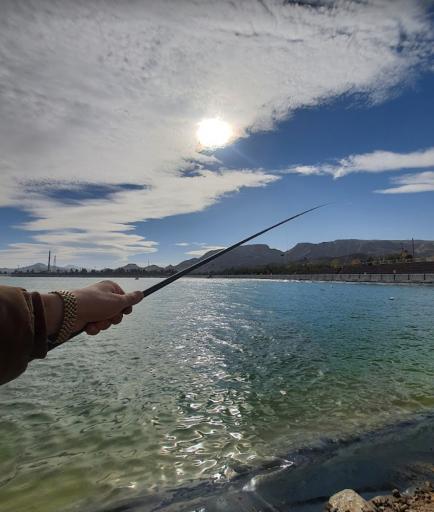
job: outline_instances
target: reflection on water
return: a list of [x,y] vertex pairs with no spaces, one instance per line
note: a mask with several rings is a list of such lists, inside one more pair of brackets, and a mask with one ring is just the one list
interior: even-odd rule
[[[365,285],[185,279],[145,300],[125,323],[95,338],[78,337],[74,342],[52,352],[46,360],[33,363],[27,374],[0,389],[0,499],[3,511],[30,510],[45,512],[97,507],[127,497],[148,494],[150,499],[168,489],[202,479],[222,482],[265,463],[291,464],[283,458],[288,451],[323,439],[351,435],[434,408],[434,288],[394,286],[392,302],[390,286]],[[1,282],[32,288],[46,289],[74,287],[91,283],[84,279],[8,279]],[[126,289],[153,284],[153,280],[123,280],[119,280]]]

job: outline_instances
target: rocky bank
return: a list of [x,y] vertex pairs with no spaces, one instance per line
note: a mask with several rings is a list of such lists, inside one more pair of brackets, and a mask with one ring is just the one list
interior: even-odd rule
[[326,506],[326,512],[434,512],[434,488],[431,482],[427,482],[422,486],[418,487],[411,491],[406,491],[402,493],[396,489],[389,495],[375,497],[368,501],[353,490],[349,489],[341,491],[330,498]]

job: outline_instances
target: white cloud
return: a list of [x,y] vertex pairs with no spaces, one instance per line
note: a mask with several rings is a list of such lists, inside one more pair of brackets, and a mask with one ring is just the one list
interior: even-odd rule
[[179,242],[174,244],[177,246],[184,247],[186,247],[190,246],[190,243],[184,242]]
[[360,172],[367,172],[376,173],[388,171],[396,171],[404,169],[419,169],[434,166],[434,147],[423,150],[407,153],[398,153],[387,151],[376,151],[369,153],[349,156],[340,160],[335,164],[323,164],[316,166],[308,166],[302,165],[291,168],[289,172],[294,172],[306,175],[314,175],[329,174],[336,178],[342,177],[351,173]]
[[202,245],[202,249],[194,250],[186,252],[185,254],[196,257],[200,257],[210,251],[219,250],[224,248],[224,246],[209,245],[205,245],[201,244]]
[[421,192],[430,192],[434,191],[434,171],[427,171],[421,173],[409,174],[402,176],[392,178],[393,187],[376,191],[377,193],[388,194],[416,193]]
[[[211,205],[225,194],[238,191],[242,187],[254,187],[263,186],[276,180],[276,176],[259,171],[241,170],[222,170],[214,172],[202,169],[193,176],[163,176],[152,185],[139,190],[126,190],[114,193],[108,200],[102,199],[85,200],[70,204],[65,204],[44,198],[32,197],[27,208],[38,218],[23,225],[29,231],[74,230],[79,228],[88,232],[112,232],[133,230],[130,224],[145,219],[156,219],[178,214],[200,211]],[[24,194],[20,201],[27,202]],[[96,231],[95,223],[100,230]]]
[[[145,2],[97,3],[80,0],[73,3],[41,0],[36,4],[3,0],[0,22],[0,205],[20,207],[35,217],[23,227],[35,233],[35,243],[21,249],[31,255],[56,240],[63,249],[73,246],[77,256],[101,249],[118,257],[157,248],[152,242],[134,234],[134,222],[201,210],[240,187],[262,186],[275,179],[264,171],[222,171],[216,174],[205,169],[220,164],[212,155],[199,154],[194,134],[199,120],[218,115],[232,124],[239,136],[259,130],[269,129],[299,107],[317,105],[331,97],[345,93],[363,92],[374,102],[383,99],[391,87],[401,84],[431,54],[430,25],[421,2],[409,0],[326,3],[319,7],[275,1],[253,2],[249,0],[210,2],[149,0]],[[51,183],[73,188],[82,182],[112,184],[132,183],[146,187],[140,190],[116,191],[103,199],[86,199],[65,203],[47,193]],[[13,247],[0,259],[14,259],[21,247]],[[44,181],[46,186],[27,188],[26,184]]]
[[19,245],[11,248],[10,253],[0,251],[0,265],[7,265],[11,255],[14,259],[20,247],[25,251],[24,257],[31,262],[44,249],[47,254],[49,247],[56,247],[56,253],[62,252],[76,256],[94,254],[100,259],[100,255],[110,253],[119,261],[135,254],[155,252],[158,244],[133,233],[135,224],[143,219],[160,218],[182,213],[188,213],[200,211],[211,205],[226,194],[238,191],[243,186],[255,187],[263,186],[279,178],[273,175],[247,170],[230,171],[226,170],[215,172],[201,170],[194,176],[185,177],[177,176],[163,178],[156,182],[154,187],[118,192],[111,195],[110,199],[98,199],[78,201],[67,204],[52,200],[36,192],[29,193],[23,192],[20,196],[20,204],[36,218],[22,225],[25,229],[35,233],[33,237],[36,242],[34,256],[31,250],[31,244]]

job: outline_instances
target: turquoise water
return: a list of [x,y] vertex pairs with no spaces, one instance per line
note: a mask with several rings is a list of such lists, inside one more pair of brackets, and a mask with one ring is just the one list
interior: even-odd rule
[[[434,287],[315,283],[249,280],[185,279],[145,300],[123,324],[94,338],[81,337],[49,354],[46,360],[33,362],[25,375],[0,389],[0,500],[2,512],[92,510],[137,496],[148,496],[150,501],[171,489],[201,481],[224,482],[269,462],[289,466],[285,453],[325,438],[337,439],[362,433],[434,409]],[[17,285],[31,289],[72,288],[89,284],[91,279],[2,278],[1,284]],[[154,280],[119,279],[126,290],[153,285]]]

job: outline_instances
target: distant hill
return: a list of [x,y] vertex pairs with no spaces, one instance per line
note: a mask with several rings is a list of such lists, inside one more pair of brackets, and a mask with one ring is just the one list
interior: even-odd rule
[[122,270],[126,272],[131,272],[135,271],[140,270],[140,268],[137,264],[133,263],[129,263],[119,268],[119,270]]
[[37,263],[28,266],[22,267],[21,266],[19,270],[23,272],[43,272],[47,270],[47,265],[42,263]]
[[[276,249],[271,249],[268,245],[262,244],[255,244],[238,247],[231,252],[203,266],[199,271],[200,273],[217,272],[233,268],[243,268],[264,266],[268,264],[282,264],[284,253]],[[219,251],[217,250],[206,252],[201,258],[193,258],[182,262],[175,267],[179,271]]]
[[115,270],[120,270],[124,272],[133,272],[143,271],[151,273],[156,273],[163,272],[165,269],[162,267],[155,265],[149,265],[145,267],[141,267],[138,265],[134,263],[129,263]]
[[[344,239],[314,244],[312,243],[300,243],[286,253],[289,261],[294,262],[306,259],[310,261],[316,261],[326,259],[343,257],[352,255],[381,256],[399,253],[404,249],[412,253],[412,240],[374,240]],[[434,241],[414,240],[415,253],[415,257],[427,257],[434,256]]]
[[[48,268],[46,264],[42,263],[36,263],[34,264],[17,268],[0,268],[0,273],[11,273],[17,270],[21,272],[37,273],[46,272]],[[64,267],[56,266],[51,265],[51,272],[67,272],[80,268],[73,265],[68,265]]]
[[165,270],[169,270],[169,267],[164,268],[157,265],[149,265],[143,268],[143,270],[147,272],[153,273],[154,272],[161,272]]
[[[336,258],[348,257],[353,258],[357,257],[362,258],[372,256],[376,257],[400,253],[404,249],[412,253],[412,240],[369,240],[347,239],[318,243],[302,243],[298,244],[288,251],[284,252],[271,248],[264,244],[257,244],[242,246],[199,269],[197,273],[220,272],[232,269],[263,267],[270,265],[281,265],[289,262],[312,261],[324,261]],[[414,240],[415,257],[434,257],[434,241]],[[176,270],[181,270],[219,251],[209,251],[200,258],[187,259],[176,266]]]
[[[199,269],[196,273],[205,273],[212,272],[217,273],[232,270],[261,268],[271,264],[277,266],[304,261],[325,263],[329,260],[336,258],[344,258],[343,264],[352,259],[364,260],[370,256],[379,257],[402,253],[403,249],[412,255],[412,240],[374,240],[344,239],[318,243],[299,243],[286,252],[271,248],[264,244],[255,244],[242,246]],[[217,252],[216,250],[207,252],[200,258],[194,258],[183,261],[175,266],[170,265],[164,268],[156,265],[141,267],[134,263],[129,263],[117,270],[134,273],[146,271],[151,275],[172,273],[183,269]],[[434,241],[420,240],[414,240],[415,258],[425,258],[434,259]],[[35,273],[47,271],[47,264],[37,263],[29,266],[19,268],[20,272],[31,272]],[[62,272],[77,268],[72,266],[56,267],[51,269]],[[0,268],[0,272],[14,272],[9,268]],[[108,272],[117,272],[110,269],[104,269]]]

